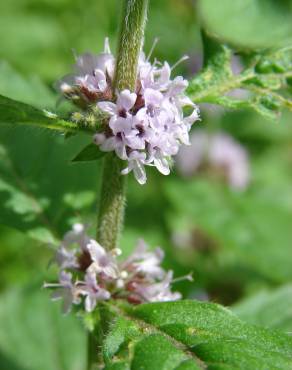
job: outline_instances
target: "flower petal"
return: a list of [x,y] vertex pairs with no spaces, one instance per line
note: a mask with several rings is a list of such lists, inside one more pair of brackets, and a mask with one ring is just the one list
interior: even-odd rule
[[137,97],[138,96],[134,93],[132,93],[128,90],[124,90],[120,93],[119,93],[117,101],[117,105],[119,109],[124,109],[127,111],[129,111],[134,105],[136,101]]
[[163,97],[162,93],[158,91],[153,89],[147,88],[144,93],[144,97],[146,106],[159,106],[161,103],[163,99]]
[[147,179],[146,172],[143,164],[142,164],[138,161],[135,160],[134,166],[133,169],[134,175],[136,179],[139,183],[139,184],[144,185],[146,183]]
[[102,110],[102,111],[111,115],[112,115],[116,114],[117,110],[117,108],[116,104],[113,103],[108,101],[105,101],[97,103],[98,108]]

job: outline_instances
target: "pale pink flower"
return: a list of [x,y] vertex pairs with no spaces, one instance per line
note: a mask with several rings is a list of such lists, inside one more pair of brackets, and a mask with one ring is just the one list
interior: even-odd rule
[[92,312],[96,306],[96,305],[98,301],[102,301],[110,299],[111,295],[108,291],[102,288],[97,284],[96,275],[96,274],[89,272],[87,272],[85,278],[85,284],[83,289],[81,289],[81,294],[85,296],[85,310],[88,312]]
[[[182,144],[189,145],[189,132],[193,123],[199,119],[198,107],[186,96],[185,91],[189,83],[180,75],[171,80],[171,75],[177,64],[186,59],[185,56],[172,67],[166,62],[162,64],[155,60],[153,64],[149,61],[153,48],[147,58],[141,53],[138,64],[137,82],[135,91],[124,90],[120,91],[113,91],[113,82],[115,59],[109,50],[108,40],[106,40],[104,52],[95,56],[87,53],[77,58],[75,68],[75,73],[64,77],[58,86],[65,97],[71,100],[84,109],[90,109],[95,105],[103,115],[108,116],[108,127],[104,127],[104,131],[94,135],[93,141],[102,151],[109,152],[113,151],[121,159],[127,162],[121,174],[125,175],[132,171],[139,184],[145,184],[147,179],[145,166],[153,166],[164,175],[169,175],[173,155],[177,154]],[[185,118],[183,108],[189,106],[190,114]],[[116,102],[112,101],[116,96]]]
[[[66,253],[58,265],[60,269],[59,276],[59,282],[51,284],[44,284],[45,287],[55,289],[52,295],[52,300],[63,299],[63,312],[68,314],[73,304],[82,307],[83,302],[84,308],[87,312],[93,311],[99,301],[111,299],[125,299],[129,302],[135,304],[146,302],[167,301],[180,299],[180,293],[171,293],[172,275],[172,271],[165,271],[161,265],[164,257],[163,252],[159,247],[151,251],[142,239],[139,240],[133,253],[124,261],[120,261],[116,258],[122,253],[119,249],[114,249],[110,251],[106,251],[97,241],[89,237],[85,232],[86,228],[77,223],[69,233],[66,233],[64,239],[60,245],[58,253],[63,256],[64,250],[64,241],[75,241],[74,260],[75,264],[71,263],[71,255],[67,258]],[[83,233],[83,238],[75,238],[81,234],[79,233]],[[84,248],[84,239],[89,240]]]
[[61,270],[59,276],[59,283],[53,284],[49,284],[45,283],[44,286],[46,288],[55,288],[54,292],[52,293],[51,297],[52,301],[62,299],[63,303],[62,310],[65,315],[71,310],[72,304],[80,304],[81,301],[80,296],[80,290],[72,281],[72,273],[64,272],[66,271]]
[[173,274],[170,270],[161,281],[154,283],[147,283],[136,286],[135,292],[139,295],[147,302],[156,302],[173,301],[181,299],[181,294],[177,292],[171,292],[170,288],[173,276]]
[[191,146],[183,148],[179,154],[176,161],[179,172],[184,176],[192,176],[202,168],[208,168],[211,170],[218,171],[223,174],[231,188],[238,190],[243,190],[248,186],[250,179],[250,169],[248,155],[246,149],[232,137],[223,133],[209,134],[202,130],[195,130],[191,137]]

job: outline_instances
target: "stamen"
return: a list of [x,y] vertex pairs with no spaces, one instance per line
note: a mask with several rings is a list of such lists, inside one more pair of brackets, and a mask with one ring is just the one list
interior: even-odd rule
[[123,270],[120,275],[122,279],[126,279],[129,275],[127,271]]
[[71,49],[71,51],[76,62],[78,59],[78,55],[75,49]]
[[191,282],[195,281],[194,280],[193,278],[193,274],[192,272],[184,276],[176,278],[171,281],[171,283],[176,283],[182,281],[187,280]]
[[157,66],[161,66],[163,64],[155,58],[153,65],[152,63],[153,67],[153,68]]
[[122,250],[119,248],[115,248],[111,250],[110,253],[115,257],[120,256],[122,254]]
[[189,56],[185,55],[177,61],[171,68],[171,70],[175,69],[176,67],[184,61],[189,59]]
[[48,283],[44,282],[43,287],[44,288],[50,288],[57,287],[61,287],[63,286],[59,283]]
[[150,57],[151,57],[154,50],[159,40],[159,38],[155,38],[151,48],[147,57],[146,61],[147,63],[150,59]]
[[107,37],[105,38],[104,47],[104,53],[106,53],[110,54],[111,52],[109,42],[109,38]]

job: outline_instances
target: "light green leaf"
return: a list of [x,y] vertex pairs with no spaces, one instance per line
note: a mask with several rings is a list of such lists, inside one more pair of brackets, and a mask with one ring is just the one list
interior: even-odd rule
[[238,292],[247,284],[252,281],[261,281],[281,283],[291,280],[292,274],[290,262],[292,258],[291,241],[292,236],[291,221],[292,208],[290,186],[290,176],[285,179],[287,168],[274,167],[278,162],[269,161],[269,157],[265,156],[259,164],[263,168],[263,162],[273,172],[261,175],[249,190],[240,193],[229,189],[218,181],[205,179],[199,176],[191,181],[173,181],[165,186],[165,192],[172,206],[172,210],[168,216],[169,228],[174,235],[185,235],[189,238],[181,249],[176,248],[174,252],[177,259],[189,269],[195,269],[195,275],[200,279],[206,279],[213,288],[222,289],[222,294],[230,286],[229,298],[232,294],[231,286]]
[[221,0],[219,5],[217,0],[199,0],[199,11],[205,27],[209,30],[215,33],[225,40],[244,47],[251,48],[256,48],[287,44],[291,43],[292,35],[291,13],[292,7],[292,3],[290,0],[284,1],[262,0]]
[[90,205],[94,203],[95,199],[95,192],[93,191],[82,191],[80,192],[70,193],[66,193],[64,196],[63,200],[66,205],[71,208],[75,211],[79,211],[83,209],[85,207],[90,207]]
[[263,52],[250,57],[240,73],[236,74],[232,72],[233,53],[228,47],[220,44],[203,33],[205,61],[205,66],[202,72],[195,77],[190,83],[187,92],[191,99],[196,103],[207,103],[220,105],[229,109],[245,109],[254,110],[267,118],[275,120],[281,111],[285,108],[292,110],[292,99],[288,92],[287,84],[292,75],[292,54],[290,49],[284,49],[272,52]]
[[98,160],[102,158],[102,157],[107,153],[102,151],[93,143],[92,143],[88,145],[77,154],[72,160],[72,162],[88,162]]
[[38,108],[54,109],[56,106],[57,97],[52,90],[43,83],[38,76],[33,75],[25,78],[10,66],[6,61],[2,60],[0,63],[0,95],[3,95],[11,99],[17,100],[25,103],[30,104]]
[[[50,304],[47,292],[38,291],[33,293],[28,289],[22,290],[18,289],[1,294],[0,313],[1,328],[0,335],[0,360],[1,368],[9,370],[41,370],[84,370],[86,361],[86,337],[81,325],[74,316],[69,316],[64,317],[60,313],[60,305]],[[7,363],[15,364],[15,367],[5,367],[2,361],[2,357],[6,358]]]
[[281,330],[291,333],[292,331],[292,284],[288,284],[277,289],[271,290],[263,290],[256,293],[249,297],[244,299],[232,307],[232,311],[236,314],[243,320],[250,323]]
[[[156,370],[211,369],[247,369],[289,369],[292,365],[292,340],[288,335],[249,325],[241,321],[228,310],[221,306],[209,303],[194,301],[177,301],[179,302],[157,303],[141,305],[135,308],[111,306],[110,310],[119,316],[110,328],[109,335],[111,339],[111,350],[104,348],[104,353],[107,359],[106,369],[112,368],[113,364],[134,369]],[[134,335],[130,336],[127,323],[133,327]],[[105,344],[109,339],[105,335]]]

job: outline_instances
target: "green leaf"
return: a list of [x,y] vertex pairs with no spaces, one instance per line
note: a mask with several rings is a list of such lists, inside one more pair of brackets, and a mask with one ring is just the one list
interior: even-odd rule
[[10,66],[6,61],[2,60],[0,63],[0,95],[3,95],[11,99],[21,101],[27,104],[30,104],[39,108],[53,109],[56,107],[57,95],[43,83],[38,76],[30,76],[25,78]]
[[60,313],[60,306],[49,302],[48,293],[40,290],[34,291],[30,289],[17,289],[1,294],[0,313],[1,328],[0,337],[0,363],[1,368],[14,370],[14,367],[5,367],[1,357],[5,358],[7,363],[15,363],[15,370],[53,370],[84,370],[86,362],[86,337],[81,325],[75,317],[71,316],[64,317]]
[[197,103],[207,103],[220,105],[229,109],[249,109],[254,110],[267,118],[275,120],[281,111],[285,108],[292,110],[292,100],[287,88],[288,81],[292,74],[292,54],[289,48],[271,52],[262,52],[262,54],[256,54],[249,58],[246,58],[247,62],[240,73],[236,74],[232,72],[233,54],[231,49],[226,46],[218,44],[207,35],[203,33],[205,60],[205,66],[201,73],[196,76],[190,83],[187,92],[191,99]]
[[134,340],[140,336],[140,331],[133,322],[123,317],[119,317],[112,324],[103,344],[103,353],[106,363],[119,351],[120,351],[122,346],[124,346]]
[[[161,334],[152,334],[140,340],[135,347],[135,354],[131,364],[132,368],[137,369],[142,369],[140,368],[149,369],[177,369],[181,367],[185,362],[190,360],[190,356],[182,350],[173,345],[170,340]],[[192,369],[199,370],[200,368],[195,361],[191,361],[192,365]]]
[[[279,283],[290,281],[292,277],[291,266],[290,262],[292,258],[291,241],[292,236],[291,221],[292,208],[291,201],[291,176],[288,176],[288,166],[279,167],[277,157],[273,162],[270,156],[265,156],[257,165],[264,172],[269,170],[271,172],[260,174],[248,191],[240,193],[231,190],[219,182],[200,177],[195,178],[191,181],[173,181],[164,186],[165,193],[172,207],[168,215],[169,230],[175,235],[186,235],[188,239],[181,249],[175,248],[173,252],[178,260],[188,269],[195,269],[195,275],[210,287],[210,291],[218,289],[222,295],[229,286],[229,300],[234,288],[239,294],[245,285],[255,281]],[[267,167],[264,171],[263,165]]]
[[66,121],[59,118],[56,114],[49,112],[45,110],[40,110],[31,106],[27,104],[16,101],[1,95],[0,96],[0,124],[25,125],[37,126],[48,129],[65,132],[68,131],[74,132],[79,131],[77,125],[72,122]]
[[244,47],[251,48],[255,48],[290,44],[292,35],[291,13],[292,7],[292,3],[290,0],[284,1],[262,0],[222,0],[219,5],[216,0],[199,0],[199,11],[205,26],[210,31],[215,33],[225,40]]
[[[80,168],[70,165],[70,161],[77,151],[84,147],[88,141],[88,136],[81,133],[65,141],[63,135],[56,135],[56,130],[43,130],[32,127],[31,122],[45,128],[47,124],[51,127],[59,123],[58,118],[48,118],[45,112],[7,98],[1,98],[0,102],[4,102],[4,114],[12,124],[5,124],[1,118],[3,111],[0,107],[0,200],[1,204],[0,223],[23,231],[38,241],[51,243],[60,238],[72,222],[84,222],[92,210],[94,212],[97,193],[92,190],[97,186],[99,166],[94,163],[84,163]],[[35,79],[24,79],[5,64],[0,66],[0,94],[14,96],[29,103],[36,102],[48,107],[54,105],[54,98],[50,97],[48,90],[40,81],[35,82]],[[25,126],[12,122],[19,119],[25,122]],[[7,102],[12,108],[6,111]],[[77,211],[80,218],[75,217]],[[48,100],[48,105],[44,104]],[[63,126],[59,128],[63,130]]]
[[88,162],[98,160],[102,158],[102,157],[107,153],[102,151],[93,143],[92,143],[88,145],[77,154],[72,160],[72,162]]
[[31,128],[16,127],[12,130],[4,126],[0,130],[0,200],[1,204],[0,223],[25,232],[38,241],[51,243],[56,241],[69,228],[69,224],[78,221],[73,218],[78,210],[79,222],[85,222],[90,212],[94,212],[94,205],[96,201],[96,193],[92,190],[97,186],[99,166],[94,163],[85,163],[76,170],[76,166],[70,165],[70,160],[77,149],[83,146],[88,139],[79,135],[69,140],[64,141],[63,137],[47,135],[47,131],[37,131]]
[[244,299],[232,307],[232,311],[245,321],[250,323],[281,330],[291,333],[292,329],[292,313],[291,309],[292,305],[292,284],[288,284],[277,289],[271,290],[262,290],[249,297]]
[[[287,335],[247,324],[241,321],[228,310],[221,306],[210,303],[194,301],[180,301],[174,302],[145,304],[135,307],[110,306],[117,316],[104,340],[107,345],[109,337],[112,346],[104,345],[104,354],[108,369],[114,364],[123,368],[153,370],[214,369],[289,369],[292,365],[292,339]],[[131,329],[132,335],[129,335],[129,326]]]

